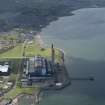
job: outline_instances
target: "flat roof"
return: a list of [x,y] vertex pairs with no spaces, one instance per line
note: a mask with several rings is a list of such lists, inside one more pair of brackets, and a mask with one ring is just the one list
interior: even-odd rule
[[9,65],[0,65],[0,72],[8,72]]
[[29,60],[29,72],[31,73],[37,71],[41,72],[40,71],[40,70],[43,71],[44,69],[44,73],[47,65],[46,64],[46,60],[45,62],[46,59],[45,58],[38,56],[36,56],[30,59]]

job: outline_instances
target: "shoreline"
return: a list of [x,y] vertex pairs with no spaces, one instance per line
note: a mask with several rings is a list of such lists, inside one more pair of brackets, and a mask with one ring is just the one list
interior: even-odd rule
[[[64,70],[61,72],[65,73],[65,75],[63,75],[64,77],[64,81],[60,80],[60,81],[62,84],[62,86],[58,86],[58,88],[56,85],[51,88],[52,87],[48,87],[47,91],[48,90],[56,90],[54,91],[59,90],[60,90],[64,88],[70,84],[69,77],[69,76],[66,69],[64,62],[64,55],[65,55],[63,50],[59,48],[55,48],[61,53],[61,63],[59,63],[60,65],[60,67],[64,68],[60,70]],[[42,92],[46,90],[47,89],[43,89],[42,87],[39,87],[39,91],[34,92],[36,93],[31,94],[21,93],[17,95],[17,96],[12,99],[9,100],[12,101],[11,104],[16,105],[14,104],[18,105],[18,100],[22,98],[20,97],[28,96],[32,96],[35,101],[35,103],[39,104],[42,99],[42,97],[40,96]],[[44,44],[43,40],[39,34],[35,36],[38,43],[38,46],[39,44],[41,48],[46,48],[44,45]],[[62,77],[62,73],[61,74]],[[5,100],[4,98],[3,100]]]
[[[15,105],[19,105],[19,101],[20,101],[22,97],[26,97],[27,99],[27,97],[33,100],[34,104],[33,102],[33,105],[39,104],[39,103],[42,99],[43,98],[39,95],[42,93],[42,89],[40,89],[40,90],[33,93],[34,94],[22,93],[18,94],[17,96],[12,99],[11,98],[9,99],[2,98],[0,101],[0,105],[1,105],[2,102],[2,105],[7,105],[7,104],[10,105],[8,104]],[[6,104],[4,104],[4,103],[5,103]]]
[[[70,85],[71,84],[71,80],[69,76],[68,72],[66,68],[65,61],[65,51],[63,49],[59,48],[54,48],[56,49],[60,52],[61,56],[61,62],[59,64],[61,68],[64,68],[62,69],[61,69],[63,73],[64,73],[66,77],[65,76],[66,79],[64,83],[62,81],[62,86],[60,87],[55,86],[51,89],[54,90],[60,90]],[[40,34],[38,34],[38,36],[40,45],[43,43],[42,47],[44,45],[45,45],[43,40],[44,39],[42,39]],[[43,89],[46,90],[52,90],[50,89]],[[45,46],[43,48],[47,48]],[[37,36],[37,35],[36,34],[36,36]],[[41,42],[42,43],[40,43],[40,42]],[[62,76],[62,73],[61,74]],[[51,88],[51,87],[50,86],[50,88]]]
[[[44,42],[42,37],[41,37],[40,33],[39,33],[35,35],[35,38],[37,38],[38,42],[40,46],[40,47],[45,48],[47,48],[45,42]],[[61,52],[65,55],[66,55],[66,53],[63,49],[56,47],[54,48],[58,50]],[[52,44],[52,43],[51,42],[51,44]],[[49,47],[50,47],[50,46],[49,45]]]

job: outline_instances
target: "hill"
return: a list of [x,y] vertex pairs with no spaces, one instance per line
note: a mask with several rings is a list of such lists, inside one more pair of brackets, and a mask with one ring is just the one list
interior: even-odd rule
[[105,0],[0,0],[0,31],[5,31],[10,30],[15,27],[30,28],[35,30],[40,31],[41,28],[46,26],[47,25],[52,21],[56,20],[60,17],[65,16],[72,15],[71,11],[74,10],[82,8],[93,7],[97,7],[95,6],[101,7],[105,6]]

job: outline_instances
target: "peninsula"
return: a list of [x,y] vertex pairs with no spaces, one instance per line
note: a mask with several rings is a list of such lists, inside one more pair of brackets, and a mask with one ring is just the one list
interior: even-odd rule
[[25,94],[32,95],[35,99],[35,103],[37,103],[40,101],[39,97],[40,91],[45,90],[57,90],[61,89],[70,84],[70,79],[65,66],[64,59],[64,55],[63,51],[58,48],[54,48],[54,47],[53,43],[50,48],[45,47],[40,35],[33,35],[32,38],[21,38],[20,36],[6,35],[0,37],[0,99],[2,104],[5,105],[9,104],[8,105],[12,103],[14,105],[18,102],[18,100],[21,96]]

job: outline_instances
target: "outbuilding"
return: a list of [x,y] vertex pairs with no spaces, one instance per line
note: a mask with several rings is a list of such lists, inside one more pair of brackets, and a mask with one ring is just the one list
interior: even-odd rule
[[10,73],[10,69],[9,65],[0,65],[0,76],[8,76]]

